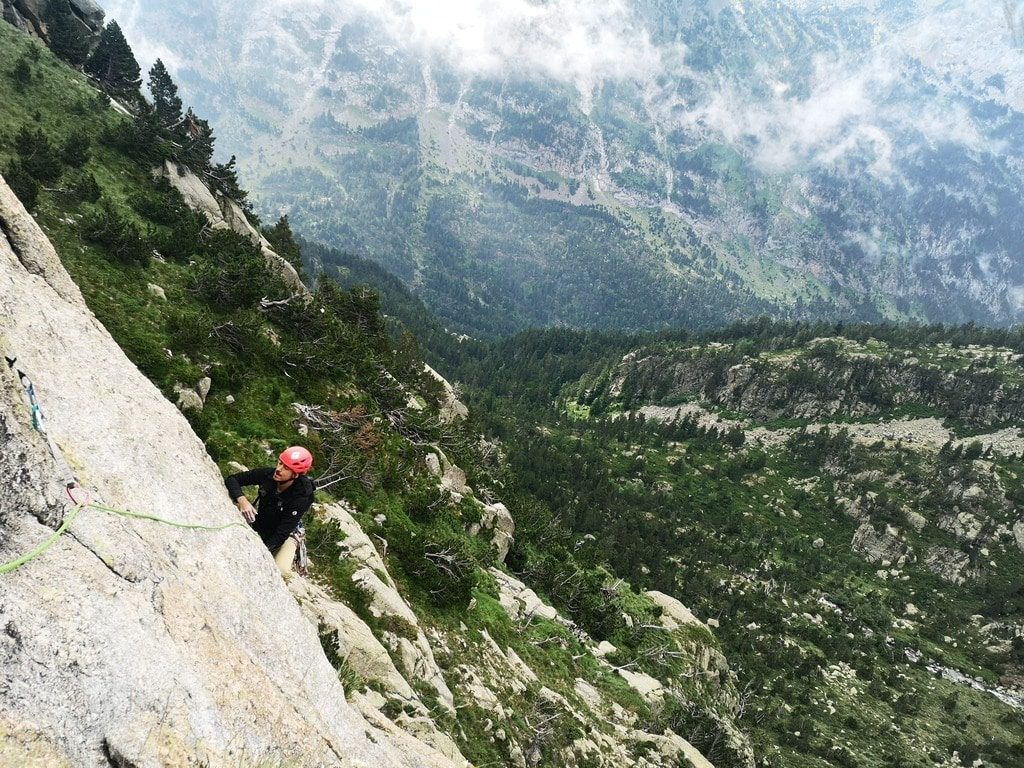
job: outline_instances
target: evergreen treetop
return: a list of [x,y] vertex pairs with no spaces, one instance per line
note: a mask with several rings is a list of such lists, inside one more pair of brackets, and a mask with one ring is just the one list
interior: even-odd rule
[[110,21],[102,32],[97,46],[85,64],[85,71],[97,79],[114,94],[127,97],[138,97],[138,91],[141,85],[141,70],[129,45],[116,21]]
[[214,134],[207,121],[197,116],[190,107],[186,113],[183,124],[184,143],[181,158],[184,163],[195,170],[202,171],[209,168],[214,149]]
[[183,122],[182,108],[182,102],[178,94],[178,89],[162,61],[158,58],[149,72],[148,86],[153,99],[154,108],[159,121],[163,128],[172,130],[178,128]]

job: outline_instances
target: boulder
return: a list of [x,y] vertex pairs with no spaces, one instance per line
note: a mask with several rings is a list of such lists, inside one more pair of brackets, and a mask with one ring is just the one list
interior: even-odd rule
[[466,475],[462,469],[455,465],[450,465],[445,471],[441,480],[441,487],[454,493],[464,496],[472,495],[472,490],[468,487]]
[[914,528],[916,532],[921,532],[927,525],[927,520],[923,515],[905,507],[902,511],[905,518],[910,526]]
[[1024,521],[1019,521],[1013,525],[1013,533],[1015,541],[1019,549],[1024,553]]
[[428,453],[425,458],[425,463],[427,468],[431,475],[439,479],[441,478],[443,474],[439,457],[434,453]]
[[174,390],[177,395],[177,406],[183,413],[192,410],[198,412],[202,412],[205,404],[199,394],[192,389],[187,388],[177,385]]
[[208,376],[202,378],[196,385],[195,390],[204,404],[204,406],[212,385],[212,379]]

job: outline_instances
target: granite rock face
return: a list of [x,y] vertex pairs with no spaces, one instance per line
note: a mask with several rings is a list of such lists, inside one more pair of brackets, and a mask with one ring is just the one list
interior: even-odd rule
[[[45,21],[46,0],[1,0],[3,19],[17,28],[43,40],[48,42],[48,32]],[[74,18],[82,33],[88,37],[98,34],[103,27],[105,14],[102,8],[92,0],[70,0],[70,7]]]
[[[154,765],[277,763],[316,766],[447,766],[451,763],[427,747],[373,727],[350,706],[312,626],[303,615],[258,538],[243,525],[220,531],[190,531],[84,508],[52,547],[15,571],[0,576],[0,667],[0,733],[10,733],[1,752],[4,764]],[[220,474],[182,415],[131,363],[89,311],[40,230],[0,180],[0,346],[33,381],[53,446],[34,428],[21,385],[5,364],[0,370],[0,562],[8,562],[42,544],[74,510],[63,489],[70,473],[102,503],[184,522],[222,525],[239,520],[224,492]]]

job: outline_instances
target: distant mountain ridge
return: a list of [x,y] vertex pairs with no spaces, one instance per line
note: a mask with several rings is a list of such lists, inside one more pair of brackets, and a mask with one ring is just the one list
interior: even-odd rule
[[120,0],[109,4],[143,57],[163,55],[191,101],[219,125],[221,146],[238,155],[265,210],[286,211],[305,236],[372,258],[394,272],[453,328],[484,335],[543,325],[637,328],[709,325],[761,312],[780,316],[1015,323],[1024,318],[1024,268],[1020,263],[1024,86],[1018,35],[1001,5],[930,0],[819,2],[813,0],[597,4],[587,11],[558,1],[528,14],[460,5],[463,16],[364,4],[172,3]]

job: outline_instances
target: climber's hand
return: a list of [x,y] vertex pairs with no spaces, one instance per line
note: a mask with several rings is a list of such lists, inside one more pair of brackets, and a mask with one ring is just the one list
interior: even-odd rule
[[243,496],[237,500],[236,504],[248,523],[253,523],[256,518],[257,512],[248,499]]

